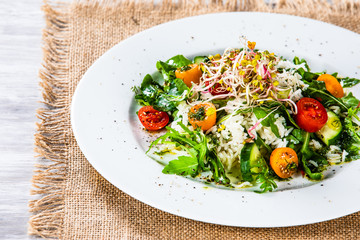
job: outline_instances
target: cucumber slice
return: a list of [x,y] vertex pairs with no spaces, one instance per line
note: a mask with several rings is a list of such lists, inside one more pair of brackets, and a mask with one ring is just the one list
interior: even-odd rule
[[328,146],[334,144],[338,137],[339,137],[342,130],[342,125],[339,117],[333,112],[331,111],[327,111],[328,119],[326,123],[320,130],[316,132],[316,135]]
[[194,63],[199,64],[206,61],[208,58],[207,56],[196,56],[193,61]]
[[262,172],[265,172],[268,168],[268,167],[257,146],[255,143],[246,143],[242,149],[241,153],[240,154],[240,166],[242,177],[244,181],[252,182],[255,178],[256,175]]
[[287,89],[289,90],[282,91],[278,91],[277,94],[277,98],[284,99],[288,98],[289,95],[291,91],[291,89]]

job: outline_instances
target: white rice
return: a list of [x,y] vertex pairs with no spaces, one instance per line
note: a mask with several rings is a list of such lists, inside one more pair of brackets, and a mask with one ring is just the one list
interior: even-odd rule
[[291,89],[294,90],[305,87],[306,89],[307,85],[302,81],[301,80],[301,75],[296,72],[295,73],[296,69],[292,69],[288,70],[283,70],[283,72],[277,74],[276,79],[279,83],[279,86],[282,87],[286,87]]
[[313,160],[311,160],[307,161],[316,167],[318,167],[318,163]]
[[277,65],[278,68],[291,69],[297,69],[301,68],[305,69],[305,63],[304,63],[297,65],[296,65],[292,62],[288,60],[280,60],[278,64]]
[[328,109],[335,113],[337,115],[341,113],[341,110],[339,106],[330,106]]
[[[277,118],[277,119],[274,123],[277,127],[279,131],[279,134],[281,138],[279,138],[272,132],[271,127],[266,127],[261,124],[256,128],[256,130],[264,141],[267,144],[275,148],[286,147],[288,143],[288,142],[284,137],[288,135],[290,132],[286,129],[284,125],[285,123],[285,118],[281,116]],[[256,117],[254,114],[256,121],[257,121]]]
[[342,154],[342,158],[341,161],[344,162],[346,158],[346,157],[349,153],[347,151],[343,150]]
[[285,135],[286,136],[287,136],[292,132],[294,128],[292,127],[290,127],[290,128],[286,130]]
[[317,150],[322,148],[322,147],[321,143],[314,139],[312,139],[309,143],[309,145],[312,149]]
[[291,94],[291,95],[290,99],[295,102],[299,101],[302,97],[303,99],[302,91],[303,90],[299,89],[297,90]]
[[327,159],[329,162],[334,164],[342,162],[343,154],[343,152],[340,147],[334,145],[330,145],[330,147],[329,151],[325,155]]
[[285,118],[281,116],[282,117],[277,118],[277,121],[276,119],[275,124],[278,128],[281,139],[282,138],[286,136],[287,130],[284,125],[286,122]]
[[250,136],[245,132],[245,128],[241,124],[247,121],[244,115],[240,115],[233,116],[211,130],[212,134],[214,134],[218,140],[218,145],[215,149],[218,156],[221,160],[224,166],[227,170],[231,169],[234,165],[240,159],[239,156],[242,149],[245,141]]
[[[240,157],[239,156],[246,140],[251,138],[250,137],[247,131],[259,121],[253,113],[246,113],[244,114],[239,114],[231,117],[223,122],[219,125],[211,129],[211,133],[215,135],[218,140],[219,145],[217,146],[215,150],[222,162],[224,166],[227,170],[231,169],[234,165],[240,161]],[[284,137],[288,135],[291,131],[287,130],[284,125],[286,121],[284,117],[280,116],[275,120],[275,125],[278,127],[281,138],[276,137],[276,136],[272,131],[270,127],[265,127],[260,123],[251,133],[255,135],[258,134],[263,139],[265,143],[275,148],[286,147],[288,142]]]

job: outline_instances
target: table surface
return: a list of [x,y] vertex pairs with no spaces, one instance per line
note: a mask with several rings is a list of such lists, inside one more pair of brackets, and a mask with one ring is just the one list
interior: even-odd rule
[[[34,149],[34,134],[36,130],[36,111],[41,105],[41,89],[39,85],[40,80],[38,74],[42,61],[42,43],[41,39],[42,31],[45,25],[44,15],[41,10],[42,0],[17,0],[13,1],[0,1],[0,114],[0,166],[0,239],[35,239],[27,235],[29,215],[28,201],[34,197],[30,195],[31,181],[36,161]],[[62,0],[63,2],[72,0]]]
[[36,116],[36,109],[40,107],[41,95],[38,72],[41,67],[42,57],[41,39],[42,29],[45,24],[44,15],[41,10],[42,0],[18,0],[14,1],[0,1],[0,110],[1,114],[0,121],[0,184],[0,239],[35,239],[27,235],[28,221],[30,215],[28,211],[28,202],[30,198],[31,179],[36,161],[34,150],[34,139]]

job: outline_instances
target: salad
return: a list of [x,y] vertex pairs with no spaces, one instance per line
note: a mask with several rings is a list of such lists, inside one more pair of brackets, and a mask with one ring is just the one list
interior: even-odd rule
[[137,113],[141,123],[147,131],[158,131],[163,129],[164,134],[152,142],[147,153],[165,160],[164,156],[168,156],[173,160],[163,162],[165,166],[162,172],[166,174],[174,174],[200,179],[206,183],[221,185],[232,188],[257,187],[258,193],[276,190],[278,181],[288,181],[295,177],[304,177],[313,181],[321,181],[324,177],[324,172],[329,166],[352,161],[360,158],[359,100],[347,89],[359,83],[359,79],[338,76],[338,73],[312,72],[305,60],[297,57],[290,61],[271,52],[257,50],[255,42],[245,41],[243,49],[229,48],[221,55],[198,56],[191,60],[179,54],[165,61],[156,62],[157,73],[145,76],[140,86],[133,88],[137,102],[142,106]]

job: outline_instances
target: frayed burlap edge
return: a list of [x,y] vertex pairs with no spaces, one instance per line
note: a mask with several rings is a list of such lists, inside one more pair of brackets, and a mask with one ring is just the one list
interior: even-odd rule
[[[164,0],[156,6],[153,2],[127,0],[123,1],[109,0],[76,0],[72,4],[53,4],[45,2],[43,9],[45,14],[46,26],[43,32],[44,46],[43,50],[44,60],[43,67],[40,71],[41,85],[43,91],[44,107],[37,110],[37,115],[41,122],[37,124],[37,132],[35,136],[35,148],[41,163],[36,165],[35,173],[32,180],[33,186],[31,194],[36,195],[37,199],[30,201],[29,206],[32,213],[29,223],[29,234],[36,235],[46,238],[61,238],[63,229],[64,209],[64,193],[67,163],[67,151],[66,132],[69,128],[66,124],[64,117],[69,111],[68,68],[68,55],[70,27],[70,17],[72,6],[81,7],[99,8],[114,12],[119,7],[132,9],[137,8],[162,11],[179,8],[193,8],[199,13],[234,11],[256,11],[282,13],[308,17],[333,23],[331,16],[341,16],[348,15],[359,17],[360,11],[360,2],[349,0],[334,0],[332,5],[325,0],[279,0],[276,4],[271,1],[266,5],[263,0],[229,0],[225,1],[213,0],[179,0],[175,2],[168,0]],[[360,33],[360,25],[349,29]],[[347,27],[348,23],[344,22],[336,25]]]
[[[337,15],[348,16],[359,16],[360,10],[360,2],[356,0],[333,0],[330,2],[327,0],[267,0],[269,1],[261,0],[160,0],[160,3],[155,4],[155,0],[74,0],[74,4],[80,7],[102,8],[110,12],[116,12],[119,7],[131,8],[154,9],[158,9],[159,11],[173,9],[184,8],[196,10],[203,9],[208,12],[214,12],[210,10],[212,9],[224,11],[257,11],[266,12],[281,13],[307,17],[320,20],[327,20],[327,22],[332,22],[329,16]],[[349,30],[356,31],[354,29]]]
[[44,44],[43,51],[43,67],[38,74],[41,80],[40,86],[43,88],[43,107],[37,110],[37,115],[41,122],[37,124],[37,132],[35,135],[35,152],[37,153],[41,163],[35,165],[36,170],[32,180],[33,188],[30,193],[39,197],[38,199],[30,201],[29,206],[32,213],[29,223],[29,234],[36,235],[46,238],[56,238],[61,235],[64,210],[64,190],[66,175],[66,164],[65,129],[63,117],[68,110],[67,100],[69,96],[66,87],[67,83],[68,65],[68,39],[69,34],[67,5],[58,4],[53,6],[46,4],[42,7],[45,14],[46,25],[42,36]]

